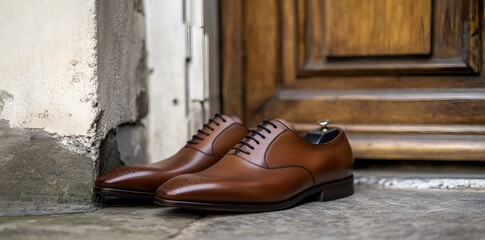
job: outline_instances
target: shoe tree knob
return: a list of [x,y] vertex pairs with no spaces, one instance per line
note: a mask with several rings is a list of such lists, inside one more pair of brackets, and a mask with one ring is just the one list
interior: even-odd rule
[[332,120],[328,119],[324,119],[316,122],[320,127],[320,128],[312,130],[306,133],[304,139],[309,142],[313,144],[323,144],[329,142],[339,135],[339,131],[338,128],[333,128],[328,126]]

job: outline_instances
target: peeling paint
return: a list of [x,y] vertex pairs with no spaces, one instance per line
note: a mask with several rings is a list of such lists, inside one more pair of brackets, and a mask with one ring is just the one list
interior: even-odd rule
[[14,99],[14,96],[6,91],[0,90],[0,113],[2,112],[3,108],[6,103],[6,102],[10,101]]

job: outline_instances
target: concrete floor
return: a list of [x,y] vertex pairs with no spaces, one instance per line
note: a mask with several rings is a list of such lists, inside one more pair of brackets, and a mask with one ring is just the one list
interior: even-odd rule
[[480,190],[416,190],[388,189],[363,185],[357,185],[356,193],[350,197],[328,202],[310,202],[284,211],[250,214],[215,214],[210,212],[194,211],[148,205],[111,203],[95,212],[57,215],[14,217],[5,217],[0,219],[0,239],[154,239],[276,239],[461,239],[485,239],[485,192]]

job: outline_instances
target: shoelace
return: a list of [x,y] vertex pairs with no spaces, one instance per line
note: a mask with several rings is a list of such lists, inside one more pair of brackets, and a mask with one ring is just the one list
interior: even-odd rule
[[260,131],[265,130],[267,134],[271,134],[271,130],[266,127],[267,125],[271,125],[275,130],[278,126],[268,120],[270,119],[265,119],[262,123],[257,125],[257,129],[255,130],[251,130],[250,134],[244,137],[245,138],[244,140],[239,142],[240,145],[236,147],[231,148],[236,150],[235,151],[236,155],[239,152],[246,153],[244,154],[250,155],[250,152],[243,149],[241,149],[245,146],[246,146],[252,150],[254,150],[254,146],[252,146],[248,141],[252,140],[258,145],[261,143],[253,136],[257,135],[264,139],[267,137]]
[[[204,123],[203,128],[198,130],[197,132],[206,136],[209,136],[210,134],[202,129],[206,128],[210,130],[213,131],[216,130],[208,124],[212,123],[216,124],[214,125],[220,126],[220,123],[215,120],[218,118],[219,118],[224,122],[228,121],[220,114],[216,113],[214,117],[209,119],[209,120],[205,125]],[[192,139],[186,142],[189,144],[197,144],[200,142],[195,140],[199,140],[203,142],[204,138],[199,136],[200,135],[193,135]]]

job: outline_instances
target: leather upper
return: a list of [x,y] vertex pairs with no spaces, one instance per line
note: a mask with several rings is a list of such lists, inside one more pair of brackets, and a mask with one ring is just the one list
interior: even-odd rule
[[314,186],[336,180],[343,179],[352,175],[353,161],[353,155],[347,139],[343,131],[330,142],[324,144],[316,145],[308,142],[296,134],[292,126],[283,120],[273,120],[274,127],[268,123],[265,127],[272,132],[270,134],[263,129],[257,129],[265,138],[257,134],[250,134],[256,140],[250,139],[246,140],[254,149],[242,144],[237,147],[248,152],[249,154],[234,149],[228,152],[220,161],[203,171],[191,174],[180,175],[168,181],[158,188],[157,196],[163,199],[181,201],[224,203],[272,203],[286,200],[299,193]]
[[103,188],[109,188],[156,193],[156,189],[163,183],[174,176],[201,171],[211,166],[221,159],[225,154],[249,132],[246,127],[243,126],[238,118],[233,116],[222,115],[222,118],[218,117],[213,119],[220,125],[210,121],[202,130],[210,135],[208,137],[200,132],[196,135],[204,139],[202,140],[193,138],[195,143],[189,143],[172,156],[164,160],[151,164],[132,166],[125,166],[117,168],[105,174],[97,179],[95,186]]

